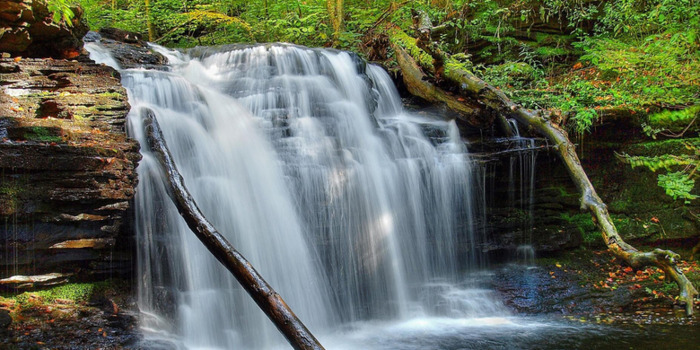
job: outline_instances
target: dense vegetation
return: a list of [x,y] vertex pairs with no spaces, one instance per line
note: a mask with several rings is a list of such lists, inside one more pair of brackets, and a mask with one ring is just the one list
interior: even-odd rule
[[658,184],[674,199],[687,203],[699,197],[695,187],[700,150],[699,127],[700,100],[700,2],[693,0],[608,0],[525,0],[515,1],[493,0],[468,1],[430,0],[417,2],[381,0],[267,0],[254,2],[237,0],[53,0],[52,5],[64,19],[70,18],[69,1],[77,1],[84,9],[90,28],[114,27],[141,33],[152,42],[175,47],[237,43],[284,41],[310,46],[334,47],[358,52],[373,60],[390,58],[383,30],[388,22],[409,33],[415,33],[412,15],[416,10],[428,14],[433,24],[434,39],[440,50],[449,54],[460,67],[475,73],[505,91],[511,98],[527,107],[552,109],[580,140],[596,125],[606,120],[627,118],[660,147],[650,155],[619,155],[620,160],[634,166],[642,166],[659,173]]

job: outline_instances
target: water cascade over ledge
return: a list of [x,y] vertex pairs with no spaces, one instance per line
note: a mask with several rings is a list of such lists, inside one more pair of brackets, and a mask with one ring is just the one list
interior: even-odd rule
[[[154,112],[187,185],[205,215],[273,286],[321,341],[351,325],[432,317],[451,319],[505,315],[504,309],[491,297],[491,293],[464,281],[464,273],[483,265],[473,218],[482,215],[471,178],[476,179],[470,158],[454,123],[430,119],[405,112],[392,82],[384,71],[348,53],[278,44],[205,52],[193,57],[159,48],[171,61],[170,71],[122,70],[122,81],[129,93],[132,110],[129,117],[131,134],[146,146],[140,118],[148,109]],[[188,348],[267,348],[284,346],[284,340],[239,285],[190,232],[165,193],[163,179],[154,158],[144,148],[135,210],[139,260],[139,299],[144,328],[176,337],[179,345]]]

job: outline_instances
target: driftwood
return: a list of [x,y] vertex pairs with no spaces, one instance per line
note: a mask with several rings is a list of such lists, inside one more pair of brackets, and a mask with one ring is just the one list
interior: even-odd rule
[[[581,209],[590,211],[593,220],[601,230],[605,242],[610,251],[633,267],[656,266],[662,269],[668,277],[676,282],[680,290],[679,300],[686,305],[686,315],[692,315],[694,299],[699,293],[675,263],[681,256],[669,250],[656,249],[650,252],[642,252],[625,242],[619,234],[604,203],[598,195],[584,170],[576,153],[574,144],[570,141],[565,130],[555,122],[550,114],[544,111],[535,111],[526,109],[514,103],[501,91],[465,70],[447,66],[445,76],[461,90],[459,96],[447,93],[439,87],[427,82],[429,78],[419,67],[417,61],[408,52],[416,52],[416,47],[408,48],[401,45],[406,40],[390,40],[409,92],[430,101],[439,101],[456,111],[463,114],[465,121],[477,119],[473,114],[477,112],[475,104],[481,106],[484,111],[500,115],[495,119],[501,121],[505,117],[515,119],[549,140],[555,151],[565,164],[571,178],[581,195]],[[393,28],[394,35],[400,29]],[[441,60],[447,62],[449,57]],[[423,38],[431,36],[423,34]]]
[[253,267],[216,229],[205,217],[188,191],[167,147],[163,135],[155,117],[151,111],[146,111],[145,124],[149,147],[155,154],[167,176],[168,188],[168,194],[175,204],[180,214],[193,232],[212,254],[229,270],[288,341],[294,349],[315,350],[323,350],[322,346],[293,312],[281,297],[262,277]]

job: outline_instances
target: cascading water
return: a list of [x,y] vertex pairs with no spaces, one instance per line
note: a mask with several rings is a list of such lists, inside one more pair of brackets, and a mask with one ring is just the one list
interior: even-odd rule
[[[472,219],[481,208],[472,207],[471,161],[454,122],[431,120],[406,113],[386,72],[342,51],[317,50],[278,44],[209,52],[191,57],[159,48],[171,61],[170,71],[122,70],[122,82],[129,92],[132,109],[129,120],[132,135],[145,145],[141,117],[151,110],[160,123],[169,146],[188,187],[203,212],[272,285],[314,333],[324,335],[360,321],[408,319],[419,316],[456,317],[504,315],[502,307],[492,301],[489,291],[466,288],[462,273],[481,264],[478,246],[481,238],[474,234]],[[282,338],[244,291],[192,235],[165,194],[163,179],[153,158],[144,145],[136,203],[136,224],[139,252],[139,304],[144,316],[143,327],[179,335],[179,343],[188,348],[268,348],[283,343]]]
[[[517,123],[514,119],[509,119],[508,123],[514,135],[512,139],[515,148],[513,153],[509,159],[509,201],[513,207],[518,206],[520,211],[527,217],[521,229],[525,234],[526,239],[517,247],[516,252],[517,261],[525,265],[533,265],[536,252],[531,244],[532,238],[532,229],[534,222],[534,199],[535,177],[537,150],[535,143],[535,139],[522,137],[519,130]],[[516,183],[519,183],[518,189],[516,189]],[[515,199],[516,194],[520,197]]]
[[[474,234],[472,217],[485,226],[487,214],[483,209],[502,189],[494,188],[489,161],[473,169],[453,123],[428,120],[405,113],[386,74],[376,67],[367,66],[345,53],[276,45],[209,53],[195,59],[179,53],[160,49],[171,61],[171,72],[124,70],[121,75],[130,92],[132,134],[143,142],[141,115],[147,108],[155,112],[189,188],[209,219],[238,247],[281,294],[327,349],[406,350],[611,348],[616,346],[650,348],[668,346],[670,336],[678,347],[692,348],[699,342],[695,326],[650,327],[635,325],[631,328],[562,321],[546,316],[510,316],[484,284],[512,294],[508,303],[536,305],[553,294],[542,293],[542,282],[555,278],[539,267],[510,265],[494,270],[468,268],[482,266],[478,253],[483,233]],[[147,339],[139,348],[180,349],[289,348],[240,287],[189,233],[164,193],[162,178],[151,155],[144,149],[136,201],[138,217],[140,306],[143,326],[164,335],[169,341]],[[518,136],[504,141],[509,149],[499,154],[517,152],[522,176],[510,170],[513,186],[520,178],[519,207],[532,212],[534,175],[535,141]],[[107,52],[92,44],[86,46],[95,61],[116,63]],[[535,255],[531,246],[516,249],[526,266]],[[471,181],[485,190],[471,193]]]

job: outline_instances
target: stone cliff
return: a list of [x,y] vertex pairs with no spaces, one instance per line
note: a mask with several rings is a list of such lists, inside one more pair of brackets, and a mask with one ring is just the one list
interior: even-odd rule
[[[37,15],[43,8],[38,1],[0,0],[0,26],[7,26],[8,14],[15,14],[17,26],[2,28],[0,51],[5,51],[0,62],[0,286],[12,287],[59,283],[68,279],[84,279],[129,274],[132,269],[132,235],[124,228],[130,201],[133,197],[137,180],[135,168],[140,157],[137,143],[126,136],[126,115],[129,109],[125,90],[121,87],[118,73],[111,68],[96,64],[83,55],[74,60],[61,59],[81,50],[72,39],[84,35],[78,10],[73,26],[66,31],[60,26],[47,22],[43,14]],[[37,17],[42,26],[56,26],[52,36],[44,36],[31,29],[37,26]],[[54,58],[21,58],[21,54],[54,56]],[[53,41],[58,46],[44,45],[45,41]],[[17,38],[28,38],[29,44]]]

